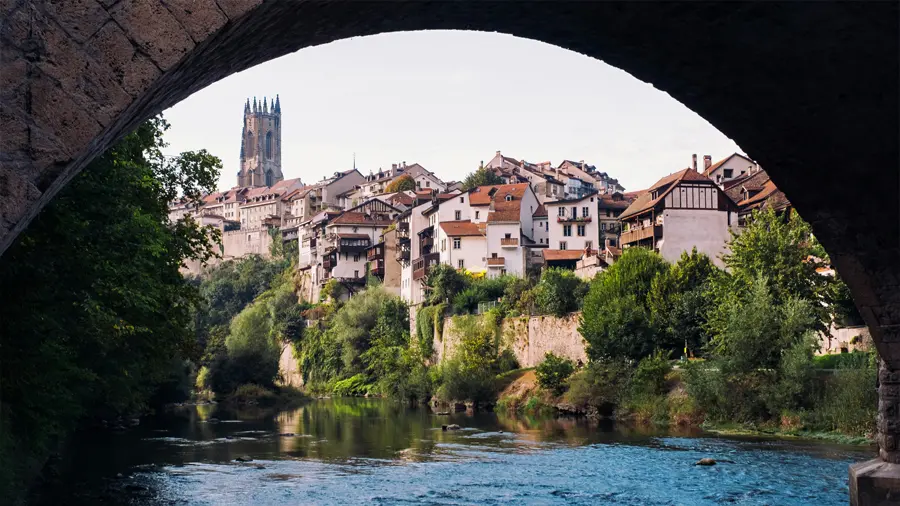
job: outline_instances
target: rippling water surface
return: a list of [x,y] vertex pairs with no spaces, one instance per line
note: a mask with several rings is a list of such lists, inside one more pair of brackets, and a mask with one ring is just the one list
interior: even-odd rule
[[[370,399],[317,400],[291,412],[231,412],[215,406],[187,407],[180,411],[144,421],[142,425],[123,433],[95,433],[79,438],[61,478],[64,485],[45,491],[44,504],[227,505],[360,504],[593,504],[676,505],[730,504],[765,505],[835,505],[847,503],[847,465],[872,457],[867,449],[797,441],[719,438],[699,433],[657,432],[571,419],[513,418],[490,413],[438,416],[425,409],[409,409],[386,401]],[[708,468],[692,465],[703,456],[728,461]],[[441,424],[459,423],[460,431],[442,431]],[[252,457],[252,462],[235,462],[236,457]]]

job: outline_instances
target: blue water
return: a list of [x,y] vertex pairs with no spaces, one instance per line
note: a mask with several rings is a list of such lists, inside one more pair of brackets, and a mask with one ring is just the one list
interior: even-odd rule
[[[157,420],[128,434],[102,435],[99,440],[85,440],[93,449],[91,459],[104,465],[75,466],[69,504],[89,504],[100,499],[130,504],[236,505],[341,504],[545,504],[708,505],[717,504],[766,505],[835,505],[847,503],[847,465],[871,457],[871,449],[789,440],[729,439],[694,433],[686,436],[565,419],[520,419],[488,414],[436,416],[423,409],[404,409],[381,400],[318,401],[293,412],[277,414],[235,414],[213,408]],[[732,461],[709,467],[694,466],[703,457]],[[461,431],[441,431],[447,422],[462,425]],[[253,457],[252,463],[233,462],[239,456]],[[213,415],[222,420],[217,423],[208,422]]]

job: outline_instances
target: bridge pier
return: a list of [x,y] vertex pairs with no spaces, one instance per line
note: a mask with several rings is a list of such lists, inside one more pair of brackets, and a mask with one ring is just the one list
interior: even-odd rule
[[878,447],[878,458],[872,460],[851,465],[849,470],[850,486],[850,503],[854,506],[869,506],[896,505],[900,504],[900,369],[890,369],[883,360],[879,358],[878,377],[878,407],[876,423],[876,440]]

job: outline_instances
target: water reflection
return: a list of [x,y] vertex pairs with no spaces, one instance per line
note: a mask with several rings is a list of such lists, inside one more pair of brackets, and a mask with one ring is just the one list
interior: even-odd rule
[[[126,433],[91,433],[79,438],[64,469],[63,484],[44,495],[43,504],[155,504],[173,501],[188,504],[283,504],[286,498],[313,503],[395,502],[414,484],[422,503],[481,503],[501,495],[515,502],[657,502],[672,495],[680,505],[736,499],[753,504],[806,504],[813,499],[819,504],[846,502],[846,463],[868,458],[867,450],[808,442],[790,442],[745,438],[741,440],[708,437],[696,430],[661,430],[650,427],[626,427],[583,419],[464,412],[438,416],[425,407],[411,408],[378,399],[335,399],[314,401],[292,411],[232,410],[216,405],[186,407],[148,420]],[[738,463],[701,472],[690,464],[704,455],[733,460]],[[462,430],[444,431],[441,426],[458,423]],[[254,462],[238,464],[234,459],[247,456]],[[765,496],[777,487],[778,500]]]

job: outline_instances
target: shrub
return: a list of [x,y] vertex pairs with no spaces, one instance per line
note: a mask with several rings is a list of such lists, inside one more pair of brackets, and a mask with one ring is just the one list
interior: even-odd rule
[[877,369],[869,364],[862,367],[843,367],[837,370],[825,381],[820,398],[816,402],[815,407],[808,420],[810,424],[821,429],[838,431],[846,434],[863,436],[873,433],[877,409],[877,394],[876,387]]
[[366,376],[360,373],[348,378],[335,382],[332,388],[333,394],[339,396],[362,396],[368,393],[371,387]]
[[569,388],[565,395],[564,400],[578,406],[588,406],[595,407],[601,415],[611,415],[627,390],[631,376],[631,368],[626,362],[619,360],[600,360],[589,364],[580,371],[572,375],[569,380]]
[[657,351],[656,353],[643,359],[638,364],[631,379],[631,390],[636,394],[661,395],[666,392],[666,379],[672,369],[666,355],[662,351]]
[[229,402],[241,405],[253,405],[270,406],[276,403],[277,398],[274,392],[259,385],[253,384],[245,384],[239,386],[228,398]]
[[545,356],[543,361],[538,365],[535,371],[536,376],[541,387],[551,391],[557,395],[562,394],[566,387],[565,382],[571,376],[575,369],[573,361],[569,359],[558,356],[549,351]]
[[509,348],[505,348],[498,357],[496,364],[496,370],[497,374],[503,374],[520,368],[520,365],[513,351]]
[[859,369],[875,365],[876,354],[872,352],[855,351],[850,353],[833,354],[817,356],[813,358],[814,365],[820,369]]

